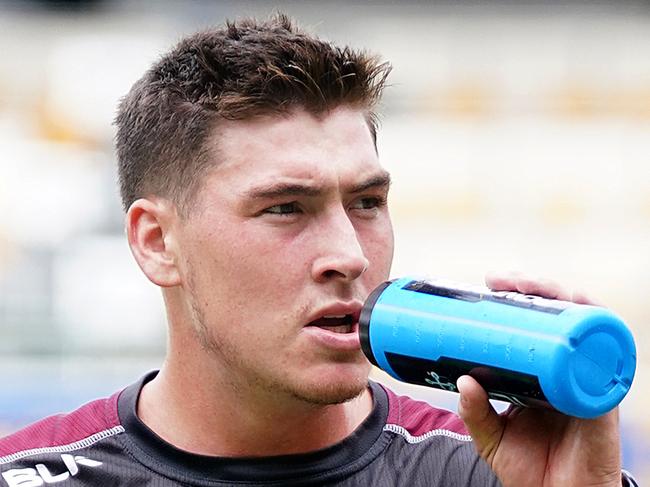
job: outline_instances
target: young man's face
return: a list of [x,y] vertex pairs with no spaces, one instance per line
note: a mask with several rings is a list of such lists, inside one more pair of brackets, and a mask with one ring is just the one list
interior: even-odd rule
[[178,244],[182,257],[180,267],[184,286],[194,315],[194,326],[206,350],[233,384],[286,394],[314,403],[337,403],[354,397],[366,387],[369,365],[359,348],[358,313],[369,292],[388,277],[393,253],[393,234],[387,206],[388,175],[380,166],[363,112],[349,108],[340,108],[319,119],[299,110],[284,118],[271,117],[250,121],[226,122],[220,125],[215,140],[218,163],[206,179],[190,216],[181,224]]

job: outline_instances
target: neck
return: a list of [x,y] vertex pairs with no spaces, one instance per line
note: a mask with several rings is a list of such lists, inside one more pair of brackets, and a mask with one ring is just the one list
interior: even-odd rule
[[[184,343],[182,356],[171,350],[158,376],[143,388],[138,404],[138,415],[145,424],[166,441],[183,450],[204,455],[232,457],[239,456],[269,456],[309,452],[327,447],[341,441],[352,433],[372,411],[372,398],[368,388],[356,398],[342,404],[328,405],[316,405],[276,392],[255,391],[235,386],[232,381],[216,372],[225,369],[211,362],[208,354],[189,343]],[[194,348],[193,353],[188,353],[188,348]]]

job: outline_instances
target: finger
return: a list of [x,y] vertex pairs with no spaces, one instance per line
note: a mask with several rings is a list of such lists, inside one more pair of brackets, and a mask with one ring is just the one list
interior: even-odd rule
[[486,285],[494,291],[515,291],[520,293],[541,296],[551,299],[570,300],[571,296],[569,292],[555,281],[548,279],[530,277],[518,272],[491,272],[486,275]]
[[523,277],[522,273],[514,271],[494,271],[486,273],[485,284],[493,291],[509,291],[516,290],[516,281]]
[[548,279],[538,278],[522,277],[517,283],[517,289],[520,293],[540,296],[551,299],[570,300],[571,296],[569,292],[555,281]]
[[579,291],[574,291],[572,296],[571,301],[578,304],[597,305],[599,305],[597,300],[595,300],[588,296],[584,293]]
[[466,375],[460,377],[457,382],[457,387],[460,393],[458,412],[469,432],[480,456],[491,465],[502,437],[504,429],[504,419],[498,415],[489,402],[486,392],[472,377]]

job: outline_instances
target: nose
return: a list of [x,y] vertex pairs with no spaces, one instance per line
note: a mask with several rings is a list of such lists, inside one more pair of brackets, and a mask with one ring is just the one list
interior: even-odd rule
[[313,263],[312,268],[312,277],[316,282],[325,283],[334,280],[346,282],[351,282],[361,276],[370,264],[363,251],[355,228],[345,210],[341,209],[334,215],[330,215],[325,222],[320,222],[320,230],[318,234],[320,253]]

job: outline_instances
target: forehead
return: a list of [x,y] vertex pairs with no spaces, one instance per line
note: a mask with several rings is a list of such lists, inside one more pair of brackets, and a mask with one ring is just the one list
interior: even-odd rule
[[229,121],[219,124],[214,141],[217,162],[212,175],[220,181],[240,188],[275,179],[324,179],[337,181],[361,178],[380,170],[374,143],[363,111],[350,108],[339,108],[318,117],[303,111],[296,111],[282,117],[272,116],[243,121]]

